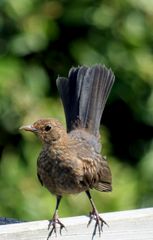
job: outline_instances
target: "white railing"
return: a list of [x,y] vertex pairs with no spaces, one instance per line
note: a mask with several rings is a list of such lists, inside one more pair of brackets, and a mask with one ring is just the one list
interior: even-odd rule
[[[109,213],[102,214],[103,219],[108,223],[109,227],[105,226],[103,228],[103,232],[100,239],[98,233],[94,239],[95,240],[99,239],[106,240],[153,240],[153,207],[144,209],[125,211]],[[48,221],[44,220],[45,221],[40,221],[19,223],[4,225],[0,225],[0,240],[46,240],[48,235],[47,225],[48,227]],[[58,237],[55,237],[53,233],[50,239],[53,240],[92,240],[92,234],[94,227],[94,222],[87,228],[88,217],[82,216],[66,218],[61,219],[68,231],[63,230],[61,237],[58,231]]]

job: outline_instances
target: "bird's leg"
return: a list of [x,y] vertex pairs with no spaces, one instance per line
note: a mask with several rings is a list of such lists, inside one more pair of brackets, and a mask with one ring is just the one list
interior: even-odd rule
[[52,235],[53,231],[57,237],[57,223],[60,227],[60,236],[63,228],[64,228],[66,229],[63,223],[61,223],[60,219],[59,221],[58,213],[58,209],[62,196],[57,196],[56,206],[54,214],[52,219],[49,221],[48,230],[50,229],[50,231],[48,235],[47,240],[50,239],[48,238]]
[[88,223],[87,226],[89,226],[93,219],[94,220],[96,221],[94,229],[92,236],[92,240],[93,239],[96,233],[98,227],[99,236],[101,236],[102,229],[104,224],[109,225],[100,217],[95,205],[92,199],[89,191],[87,189],[86,193],[89,199],[92,206],[92,210],[89,215],[90,218]]

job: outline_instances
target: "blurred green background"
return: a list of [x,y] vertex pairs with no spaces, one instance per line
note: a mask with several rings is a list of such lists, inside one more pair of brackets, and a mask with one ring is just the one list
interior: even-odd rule
[[[41,187],[36,175],[36,161],[41,145],[34,135],[19,132],[19,127],[24,124],[29,124],[42,117],[55,117],[64,123],[64,112],[57,91],[55,81],[58,75],[66,76],[70,67],[84,64],[89,65],[97,63],[103,63],[107,66],[112,68],[116,76],[116,81],[108,101],[102,120],[102,132],[103,154],[107,155],[113,176],[113,192],[108,194],[93,191],[92,194],[98,209],[101,212],[139,208],[152,206],[153,200],[153,30],[153,0],[123,0],[72,0],[55,1],[35,0],[0,0],[0,7],[0,216],[18,218],[22,220],[50,219],[55,205],[55,198],[46,189]],[[87,214],[90,208],[89,202],[83,192],[81,195],[65,197],[60,207],[60,216],[64,217]]]

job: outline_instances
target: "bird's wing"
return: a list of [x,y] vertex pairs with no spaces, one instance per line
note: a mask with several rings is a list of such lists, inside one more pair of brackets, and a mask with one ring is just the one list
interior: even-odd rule
[[94,188],[99,191],[104,191],[104,192],[113,190],[112,189],[112,178],[110,169],[106,160],[105,160],[101,158],[103,157],[99,156],[95,159],[91,158],[89,155],[83,156],[79,154],[78,158],[82,160],[83,170],[84,175],[83,177],[83,181],[88,184],[90,188]]
[[110,169],[108,163],[104,158],[100,156],[100,159],[98,156],[97,162],[97,166],[98,170],[97,172],[99,181],[94,184],[94,188],[99,191],[105,191],[103,192],[112,191],[112,177]]
[[72,131],[69,135],[71,139],[75,139],[75,143],[74,145],[72,140],[73,147],[73,150],[76,154],[77,159],[81,160],[83,171],[83,183],[87,185],[91,188],[94,188],[100,191],[111,191],[112,187],[111,188],[112,178],[110,168],[109,169],[108,163],[105,158],[102,157],[100,153],[100,145],[97,138],[83,130],[79,129],[81,130],[76,130]]

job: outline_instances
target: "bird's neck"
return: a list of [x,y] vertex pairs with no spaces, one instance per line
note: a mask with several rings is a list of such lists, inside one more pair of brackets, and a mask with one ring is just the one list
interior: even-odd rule
[[65,132],[67,131],[60,133],[60,136],[56,139],[53,140],[49,142],[44,144],[43,147],[43,149],[50,149],[52,151],[61,150],[67,146],[69,141],[69,137],[67,133]]

